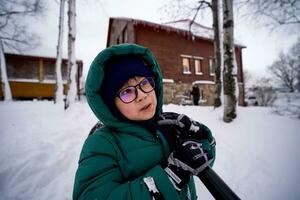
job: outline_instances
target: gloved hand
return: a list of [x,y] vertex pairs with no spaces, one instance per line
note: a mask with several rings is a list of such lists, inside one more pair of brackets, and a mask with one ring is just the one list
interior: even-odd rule
[[195,121],[194,121],[187,116],[183,114],[173,113],[175,112],[163,112],[159,117],[158,124],[163,126],[166,125],[173,125],[182,130],[187,131],[191,131],[195,132],[199,131],[199,127],[200,126],[196,125]]
[[208,127],[198,122],[193,120],[187,116],[185,115],[172,112],[165,112],[160,115],[158,120],[157,122],[159,126],[165,134],[164,134],[171,144],[170,145],[173,149],[175,145],[175,141],[176,141],[178,137],[181,141],[190,139],[199,141],[203,140],[207,140],[209,145],[212,146],[208,148],[214,148],[216,144],[214,137],[213,137],[211,132]]
[[191,140],[187,140],[182,143],[176,150],[171,153],[168,159],[168,164],[165,170],[174,186],[177,190],[181,190],[183,186],[189,182],[191,175],[197,175],[207,167],[210,165],[213,160],[213,156],[208,152],[202,148],[202,144],[203,143]]

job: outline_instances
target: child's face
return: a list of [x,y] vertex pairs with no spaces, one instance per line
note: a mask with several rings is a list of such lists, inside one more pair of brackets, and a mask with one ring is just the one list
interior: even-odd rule
[[[116,106],[118,109],[127,119],[135,121],[149,120],[150,119],[155,115],[157,103],[156,95],[154,89],[150,92],[146,93],[141,90],[139,86],[136,87],[137,91],[137,95],[136,99],[129,103],[125,103],[118,97],[115,98],[115,102]],[[130,86],[136,86],[137,84],[141,84],[145,81],[145,77],[135,77],[130,79],[122,86],[120,91],[124,91],[124,89]]]

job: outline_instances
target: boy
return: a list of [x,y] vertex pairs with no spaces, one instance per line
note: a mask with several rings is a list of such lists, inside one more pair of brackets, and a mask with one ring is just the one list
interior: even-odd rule
[[[122,44],[108,48],[99,53],[91,65],[86,82],[86,93],[88,102],[95,115],[105,125],[87,138],[81,152],[78,169],[76,173],[73,195],[73,199],[109,199],[114,200],[129,199],[138,200],[163,199],[167,200],[196,199],[196,193],[192,176],[197,174],[204,168],[211,164],[214,157],[214,149],[210,149],[213,153],[201,148],[199,142],[188,140],[177,146],[171,142],[173,135],[171,127],[177,126],[179,130],[192,127],[189,118],[175,113],[162,114],[163,91],[162,76],[157,61],[148,49],[134,44]],[[160,129],[158,123],[162,125]]]

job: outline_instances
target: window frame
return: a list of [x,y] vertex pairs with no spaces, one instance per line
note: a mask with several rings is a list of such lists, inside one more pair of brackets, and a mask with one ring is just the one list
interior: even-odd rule
[[210,75],[211,76],[215,76],[215,58],[208,58],[209,69]]
[[[188,74],[192,74],[191,70],[190,61],[192,57],[193,56],[184,55],[179,56],[181,57],[181,63],[182,73],[188,75]],[[188,66],[187,67],[188,71],[185,71],[184,59],[187,59],[188,63],[187,61]]]
[[[193,57],[194,61],[195,74],[198,75],[203,75],[203,62],[204,58],[203,57],[199,57],[195,56]],[[197,68],[196,61],[199,61],[200,73],[197,69]]]

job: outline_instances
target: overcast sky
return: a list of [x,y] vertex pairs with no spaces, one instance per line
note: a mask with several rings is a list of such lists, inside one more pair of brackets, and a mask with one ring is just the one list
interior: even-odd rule
[[[109,17],[124,17],[135,18],[152,22],[161,23],[161,18],[166,19],[165,14],[161,9],[166,1],[156,0],[147,1],[137,0],[77,0],[77,19],[76,58],[84,61],[84,73],[87,73],[89,66],[93,59],[100,51],[104,49],[106,45]],[[296,34],[287,33],[272,32],[260,25],[256,25],[238,16],[235,22],[235,35],[236,39],[247,47],[243,52],[243,62],[244,68],[256,75],[262,76],[266,76],[266,67],[270,65],[277,57],[280,51],[286,51],[292,44],[296,42],[297,38]],[[56,50],[58,30],[59,4],[52,1],[47,1],[47,11],[44,17],[40,20],[31,21],[31,28],[41,36],[41,46],[37,49],[30,52],[32,54],[52,56],[56,56]],[[210,19],[203,17],[199,17],[198,22],[208,26],[211,24]],[[64,55],[67,55],[67,24],[65,24],[65,40],[64,47],[65,51]],[[67,16],[65,16],[65,21],[67,20]],[[66,8],[67,11],[67,3]]]

